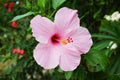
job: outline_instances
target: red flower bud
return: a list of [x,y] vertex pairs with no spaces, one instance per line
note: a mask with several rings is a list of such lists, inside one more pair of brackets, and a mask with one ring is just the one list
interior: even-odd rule
[[9,9],[6,11],[11,12],[13,11],[12,8],[7,8]]
[[23,49],[19,49],[13,48],[12,51],[13,54],[23,55],[25,51]]
[[13,48],[12,51],[12,53],[15,53],[13,54],[17,53],[17,49]]
[[14,29],[15,28],[17,27],[17,22],[15,21],[13,21],[11,25]]
[[17,49],[17,50],[18,55],[21,51],[20,49]]
[[10,8],[14,8],[13,7],[15,3],[14,2],[10,2],[8,7]]
[[8,5],[8,3],[4,3],[4,7],[7,7]]
[[20,50],[20,53],[19,54],[23,55],[24,54],[24,50]]

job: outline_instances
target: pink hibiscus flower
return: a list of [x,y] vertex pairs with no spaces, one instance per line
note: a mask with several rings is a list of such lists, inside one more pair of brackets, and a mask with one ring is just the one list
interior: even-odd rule
[[73,10],[65,7],[63,7],[56,13],[54,23],[47,18],[46,17],[42,17],[39,15],[36,16],[31,20],[30,25],[32,29],[33,35],[38,42],[39,42],[35,49],[34,50],[34,55],[33,55],[36,62],[45,69],[51,69],[56,67],[59,65],[62,70],[67,71],[71,71],[77,68],[77,67],[80,63],[81,58],[80,55],[83,54],[87,53],[92,45],[92,41],[91,36],[89,32],[86,28],[80,26],[80,21],[78,17],[77,10]]

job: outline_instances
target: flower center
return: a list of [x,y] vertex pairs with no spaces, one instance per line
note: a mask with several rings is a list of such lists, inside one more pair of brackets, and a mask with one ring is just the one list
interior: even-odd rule
[[51,41],[54,45],[55,44],[59,43],[60,37],[58,34],[55,34],[51,37]]
[[64,45],[68,44],[69,43],[73,42],[73,39],[70,37],[69,37],[66,39],[60,39],[60,36],[58,34],[54,34],[51,38],[51,40],[52,44],[56,44],[60,43]]
[[71,37],[66,38],[68,39],[62,39],[61,42],[64,46],[65,45],[74,41],[73,40]]

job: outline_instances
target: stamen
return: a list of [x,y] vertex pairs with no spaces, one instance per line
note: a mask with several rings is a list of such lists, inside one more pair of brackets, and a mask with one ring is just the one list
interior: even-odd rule
[[74,41],[71,39],[73,38],[69,37],[66,39],[62,39],[61,42],[64,46],[65,45]]
[[73,41],[71,37],[67,37],[69,38],[67,39],[69,43],[73,42]]
[[64,45],[65,45],[70,42],[67,41],[69,40],[64,39],[60,41],[62,42],[61,43]]

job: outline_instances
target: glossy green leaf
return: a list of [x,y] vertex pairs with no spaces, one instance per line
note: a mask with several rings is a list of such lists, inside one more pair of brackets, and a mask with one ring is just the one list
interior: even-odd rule
[[71,77],[73,72],[65,72],[65,76],[66,80],[69,80]]
[[62,71],[59,67],[57,71],[59,72],[63,72],[63,69]]
[[104,50],[100,51],[102,50],[96,50],[92,49],[89,53],[84,56],[85,59],[88,66],[89,66],[89,70],[93,72],[104,70],[105,70],[106,67],[108,63],[108,58],[105,54],[105,51]]
[[38,0],[38,6],[42,7],[40,8],[45,8],[46,0]]
[[[116,42],[117,40],[119,43],[120,39],[119,37],[120,33],[120,26],[119,28],[120,22],[112,21],[102,20],[101,23],[100,27],[100,31],[106,33],[104,34],[108,34],[108,35],[116,38]],[[118,41],[118,39],[119,39],[119,40]]]
[[100,30],[101,32],[105,32],[113,36],[116,36],[116,34],[111,30],[110,29],[101,27]]
[[31,2],[30,4],[29,0],[26,0],[26,8],[29,9],[31,8]]
[[52,0],[52,5],[54,9],[56,9],[66,1],[67,0]]
[[27,12],[27,13],[20,15],[17,16],[13,18],[11,22],[14,21],[18,20],[25,17],[29,16],[36,13],[32,12]]
[[120,80],[120,75],[113,75],[109,76],[110,77],[106,80]]
[[85,67],[80,65],[73,73],[71,79],[69,80],[86,80],[87,74],[85,68]]
[[100,9],[94,13],[93,18],[96,19],[100,19],[101,14],[100,16],[100,14],[102,9]]
[[120,57],[119,50],[120,52],[119,48],[117,53],[119,54],[112,55],[112,59],[109,61],[111,62],[108,68],[107,68],[109,72],[109,74],[112,74],[110,75],[115,74],[120,74]]
[[99,42],[94,45],[93,49],[101,50],[108,47],[108,46],[110,42],[110,40],[107,40]]
[[95,37],[103,39],[116,40],[116,38],[112,36],[104,34],[92,34],[92,37]]

